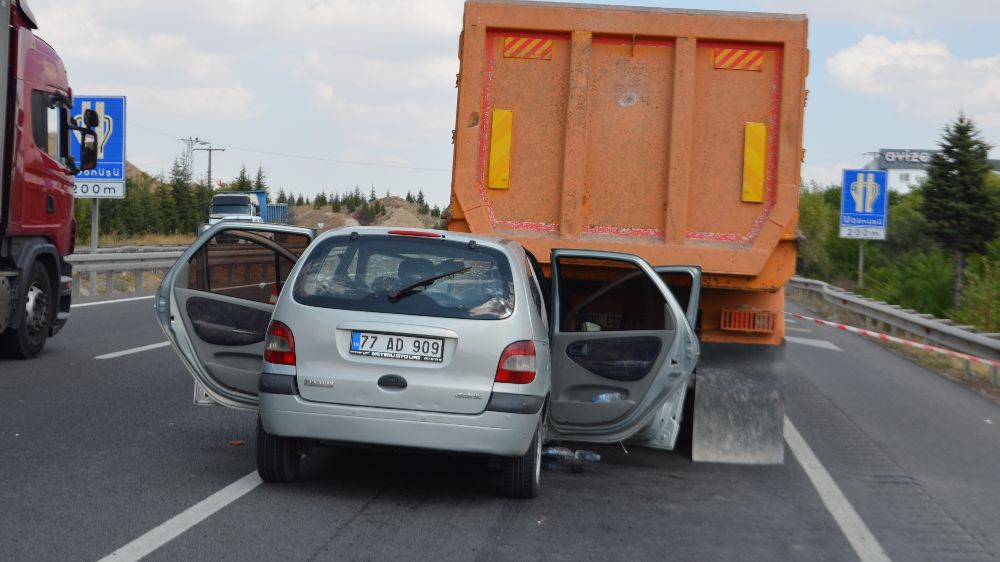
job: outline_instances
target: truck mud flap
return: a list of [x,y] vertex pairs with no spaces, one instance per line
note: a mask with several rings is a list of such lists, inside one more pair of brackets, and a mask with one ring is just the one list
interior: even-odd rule
[[695,380],[692,455],[693,461],[744,464],[782,464],[784,460],[783,426],[784,412],[783,378],[785,373],[784,348],[780,347],[706,343],[702,345],[702,352]]

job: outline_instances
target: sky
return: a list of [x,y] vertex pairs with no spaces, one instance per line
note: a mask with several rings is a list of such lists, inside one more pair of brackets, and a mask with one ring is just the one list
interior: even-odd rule
[[[28,0],[40,26],[37,33],[56,49],[67,67],[71,87],[77,95],[127,96],[127,159],[150,174],[167,173],[186,146],[178,139],[196,137],[226,151],[213,153],[213,179],[230,181],[244,164],[252,176],[262,166],[270,187],[310,196],[359,188],[399,194],[421,189],[432,204],[448,204],[456,96],[457,53],[463,6],[457,0],[210,0],[87,0]],[[660,7],[806,14],[809,18],[810,90],[805,118],[803,180],[838,184],[842,169],[860,167],[880,148],[935,149],[943,127],[962,111],[976,123],[989,143],[1000,145],[1000,13],[993,0],[719,0],[625,1],[615,3]],[[202,179],[207,171],[207,152],[194,152],[193,174]]]

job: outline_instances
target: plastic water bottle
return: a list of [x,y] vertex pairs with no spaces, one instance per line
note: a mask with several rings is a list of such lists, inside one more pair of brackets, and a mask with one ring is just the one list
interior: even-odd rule
[[592,463],[601,461],[601,457],[598,453],[591,451],[581,450],[577,450],[574,455],[577,460],[581,462],[590,462]]
[[623,393],[619,392],[604,392],[596,395],[592,397],[591,401],[594,403],[598,403],[619,401],[624,399]]

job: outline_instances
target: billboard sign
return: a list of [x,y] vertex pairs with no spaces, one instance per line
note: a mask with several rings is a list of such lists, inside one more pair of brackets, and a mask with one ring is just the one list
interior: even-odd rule
[[840,226],[840,238],[871,240],[886,240],[888,198],[887,172],[879,170],[844,170],[843,175]]
[[[74,96],[74,101],[71,118],[77,125],[83,125],[83,112],[87,109],[92,109],[98,113],[98,124],[95,129],[98,148],[97,165],[94,169],[81,171],[75,178],[74,196],[81,198],[124,198],[126,178],[125,128],[126,100],[125,96]],[[78,154],[80,139],[78,131],[71,135],[71,154]]]

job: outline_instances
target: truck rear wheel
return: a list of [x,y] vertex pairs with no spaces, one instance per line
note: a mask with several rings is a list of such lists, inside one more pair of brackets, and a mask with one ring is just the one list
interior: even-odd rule
[[26,291],[14,312],[8,328],[0,337],[0,355],[10,358],[25,359],[36,356],[43,348],[51,327],[55,310],[55,301],[51,282],[48,271],[42,263],[36,261],[31,265]]

